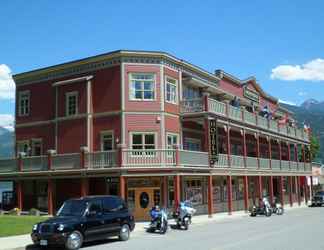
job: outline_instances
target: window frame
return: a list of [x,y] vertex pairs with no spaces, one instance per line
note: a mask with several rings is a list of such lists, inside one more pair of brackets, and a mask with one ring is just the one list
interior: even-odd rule
[[[68,117],[75,116],[79,114],[78,105],[78,95],[79,97],[78,91],[69,91],[71,92],[66,92],[65,95],[65,116]],[[75,109],[75,114],[69,114],[69,106],[70,102],[69,104],[69,98],[74,96],[76,98]]]
[[[31,156],[42,156],[43,154],[43,142],[42,138],[34,138],[32,139],[31,140],[30,146],[31,148]],[[34,147],[35,143],[40,143],[40,155],[35,155],[35,151]]]
[[[129,144],[132,151],[131,156],[133,157],[137,157],[141,155],[145,155],[147,157],[152,157],[156,156],[156,152],[155,151],[157,148],[157,133],[155,132],[131,132],[130,135],[130,142]],[[139,133],[142,137],[142,148],[140,149],[133,149],[133,135],[139,135]],[[152,135],[154,136],[154,149],[146,149],[144,148],[146,144],[145,144],[145,135]],[[153,145],[153,144],[147,144],[148,145]],[[137,144],[135,145],[139,145],[141,144]],[[138,152],[133,152],[136,151]]]
[[[156,101],[156,73],[154,72],[130,72],[128,73],[129,87],[129,100],[132,101],[147,101],[149,102]],[[133,81],[137,80],[136,79],[132,77],[135,75],[152,75],[153,77],[153,84],[152,82],[153,88],[153,98],[149,99],[145,99],[144,96],[144,84],[145,80],[138,80],[141,81],[141,87],[142,97],[141,99],[137,98],[136,97],[136,88],[134,88],[134,95],[132,94],[133,90]]]
[[[165,79],[165,102],[172,104],[178,104],[178,80],[172,77],[168,76],[166,76]],[[175,99],[174,101],[172,100],[168,100],[168,95],[167,86],[170,85],[173,87],[175,87],[175,92],[174,97],[175,95]],[[171,80],[176,82],[174,83],[170,82],[167,80]],[[170,96],[171,98],[171,93]]]
[[30,143],[29,140],[18,140],[20,141],[16,141],[16,155],[19,156],[19,154],[23,152],[26,153],[26,157],[27,155],[28,157],[29,153],[30,152],[18,151],[19,147],[19,145],[25,145],[23,146],[27,145],[27,149],[31,148],[30,147]]
[[[26,90],[22,91],[19,91],[18,94],[18,115],[21,117],[25,116],[29,116],[30,114],[30,97],[31,93],[30,95],[30,90]],[[21,106],[22,97],[23,95],[27,95],[28,104],[27,107],[28,112],[25,112],[26,111],[26,107],[24,107],[24,112],[21,112],[22,110],[22,104]]]
[[173,148],[169,148],[168,139],[169,135],[170,136],[174,137],[175,135],[176,139],[176,146],[180,145],[179,144],[179,134],[175,133],[167,132],[166,135],[166,141],[167,149],[175,149]]
[[111,135],[112,145],[112,149],[110,150],[114,150],[115,148],[114,141],[115,143],[114,136],[114,131],[112,130],[104,130],[106,131],[101,131],[100,134],[100,150],[102,151],[106,151],[104,150],[103,149],[103,145],[104,147],[103,140],[104,136],[109,135]]

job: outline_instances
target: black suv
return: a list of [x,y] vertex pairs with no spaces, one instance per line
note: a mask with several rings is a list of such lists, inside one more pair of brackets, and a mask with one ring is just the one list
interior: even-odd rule
[[73,250],[78,249],[82,246],[83,242],[104,239],[111,236],[119,236],[120,240],[125,241],[129,239],[130,233],[135,227],[134,217],[130,213],[124,200],[116,196],[89,196],[78,199],[71,199],[66,201],[59,210],[56,216],[43,222],[37,224],[33,226],[31,237],[34,243],[41,246],[58,245],[63,245],[68,249]]
[[317,193],[313,196],[312,201],[312,206],[322,206],[324,203],[324,191],[318,191],[320,192],[315,192]]

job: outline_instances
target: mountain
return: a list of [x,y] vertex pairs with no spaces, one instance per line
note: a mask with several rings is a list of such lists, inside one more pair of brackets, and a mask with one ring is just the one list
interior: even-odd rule
[[307,100],[299,106],[295,106],[286,104],[280,104],[285,107],[291,111],[294,112],[294,116],[298,122],[299,126],[302,126],[303,123],[309,124],[311,127],[313,135],[318,138],[321,146],[318,158],[314,161],[320,161],[324,162],[324,101],[318,101],[314,99]]
[[2,127],[0,127],[0,158],[4,158],[13,156],[14,150],[14,132]]

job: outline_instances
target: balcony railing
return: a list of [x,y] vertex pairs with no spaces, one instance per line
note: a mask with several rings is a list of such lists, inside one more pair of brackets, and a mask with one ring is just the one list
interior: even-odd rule
[[98,169],[103,168],[114,167],[117,165],[117,161],[116,157],[117,155],[117,151],[98,151],[100,152],[87,153],[86,156],[86,167],[90,169]]
[[5,159],[0,159],[0,172],[2,173],[9,172],[13,172],[17,171],[18,167],[18,163],[17,159],[13,158],[7,158]]
[[179,162],[181,166],[201,167],[205,167],[208,166],[208,153],[206,152],[194,151],[180,150],[179,153]]
[[40,171],[47,170],[48,166],[48,160],[47,156],[32,156],[34,157],[30,157],[22,158],[22,171]]
[[[227,117],[230,119],[246,123],[247,124],[259,127],[273,132],[307,141],[309,141],[308,135],[303,129],[292,127],[285,125],[280,125],[277,121],[273,120],[269,120],[261,116],[233,106],[210,98],[208,98],[208,102],[207,104],[208,108],[208,112]],[[182,101],[181,106],[181,113],[189,113],[202,112],[206,110],[204,105],[203,98],[199,98],[197,99],[192,99]]]

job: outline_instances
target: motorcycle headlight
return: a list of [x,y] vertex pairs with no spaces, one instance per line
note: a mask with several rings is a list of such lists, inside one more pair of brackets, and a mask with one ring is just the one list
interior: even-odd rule
[[59,224],[59,226],[57,228],[58,231],[63,231],[64,229],[64,225],[63,224]]
[[33,225],[32,229],[33,231],[37,231],[38,227],[38,224],[34,224],[36,225]]

